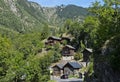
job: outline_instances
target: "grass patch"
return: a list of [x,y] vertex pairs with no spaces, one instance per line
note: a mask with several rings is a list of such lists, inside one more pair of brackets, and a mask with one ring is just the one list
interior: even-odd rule
[[57,82],[54,80],[50,80],[47,82]]

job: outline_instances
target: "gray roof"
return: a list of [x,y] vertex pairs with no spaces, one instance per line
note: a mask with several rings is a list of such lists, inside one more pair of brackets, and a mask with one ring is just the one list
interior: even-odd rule
[[50,38],[58,40],[61,40],[61,38],[53,36],[50,36],[48,39]]
[[55,66],[57,66],[61,69],[65,66],[62,64],[58,64]]
[[71,49],[75,49],[74,50],[76,49],[70,45],[67,45],[65,46]]
[[92,53],[93,51],[93,50],[89,48],[85,48],[86,50]]
[[67,62],[62,62],[58,64],[57,64],[54,66],[53,67],[57,66],[58,67],[61,69],[63,69],[63,68]]
[[65,39],[70,40],[70,38],[68,37],[61,37],[61,39]]
[[61,63],[57,64],[54,66],[53,67],[57,66],[58,67],[61,69],[65,68],[63,67],[66,66],[68,64],[74,68],[74,69],[78,69],[82,68],[82,64],[80,64],[77,62],[68,62],[66,63]]
[[72,66],[72,67],[76,69],[81,68],[82,68],[82,64],[81,66],[78,62],[68,62],[68,64]]

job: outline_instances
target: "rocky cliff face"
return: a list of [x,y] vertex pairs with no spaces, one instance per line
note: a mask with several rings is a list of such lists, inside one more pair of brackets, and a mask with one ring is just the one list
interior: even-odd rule
[[120,59],[120,54],[119,56],[120,50],[120,42],[119,44],[120,39],[120,35],[117,35],[113,37],[106,41],[102,48],[101,47],[101,51],[99,54],[98,52],[94,53],[94,72],[90,77],[89,74],[86,74],[86,79],[85,77],[86,82],[120,82],[120,61],[119,63]]
[[[95,79],[92,79],[91,82],[94,82],[92,81],[97,82],[120,82],[120,73],[117,71],[113,70],[109,63],[107,62],[98,62],[100,63],[95,63],[95,67],[94,65],[95,68],[95,72],[94,70],[95,75],[94,73]],[[90,82],[89,80],[88,82]]]
[[9,6],[11,11],[15,14],[17,15],[18,11],[17,7],[16,6],[16,0],[4,0],[5,3],[9,5],[7,6]]

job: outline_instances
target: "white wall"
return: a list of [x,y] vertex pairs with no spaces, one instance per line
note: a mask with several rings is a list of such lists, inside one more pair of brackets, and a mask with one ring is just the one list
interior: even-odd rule
[[68,56],[63,56],[62,59],[65,60],[73,60],[74,58],[74,56],[70,56],[66,57]]

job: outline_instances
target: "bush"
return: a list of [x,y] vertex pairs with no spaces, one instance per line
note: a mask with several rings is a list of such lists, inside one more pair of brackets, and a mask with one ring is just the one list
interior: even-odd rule
[[76,60],[79,60],[83,58],[82,53],[76,53],[74,56],[75,61]]

